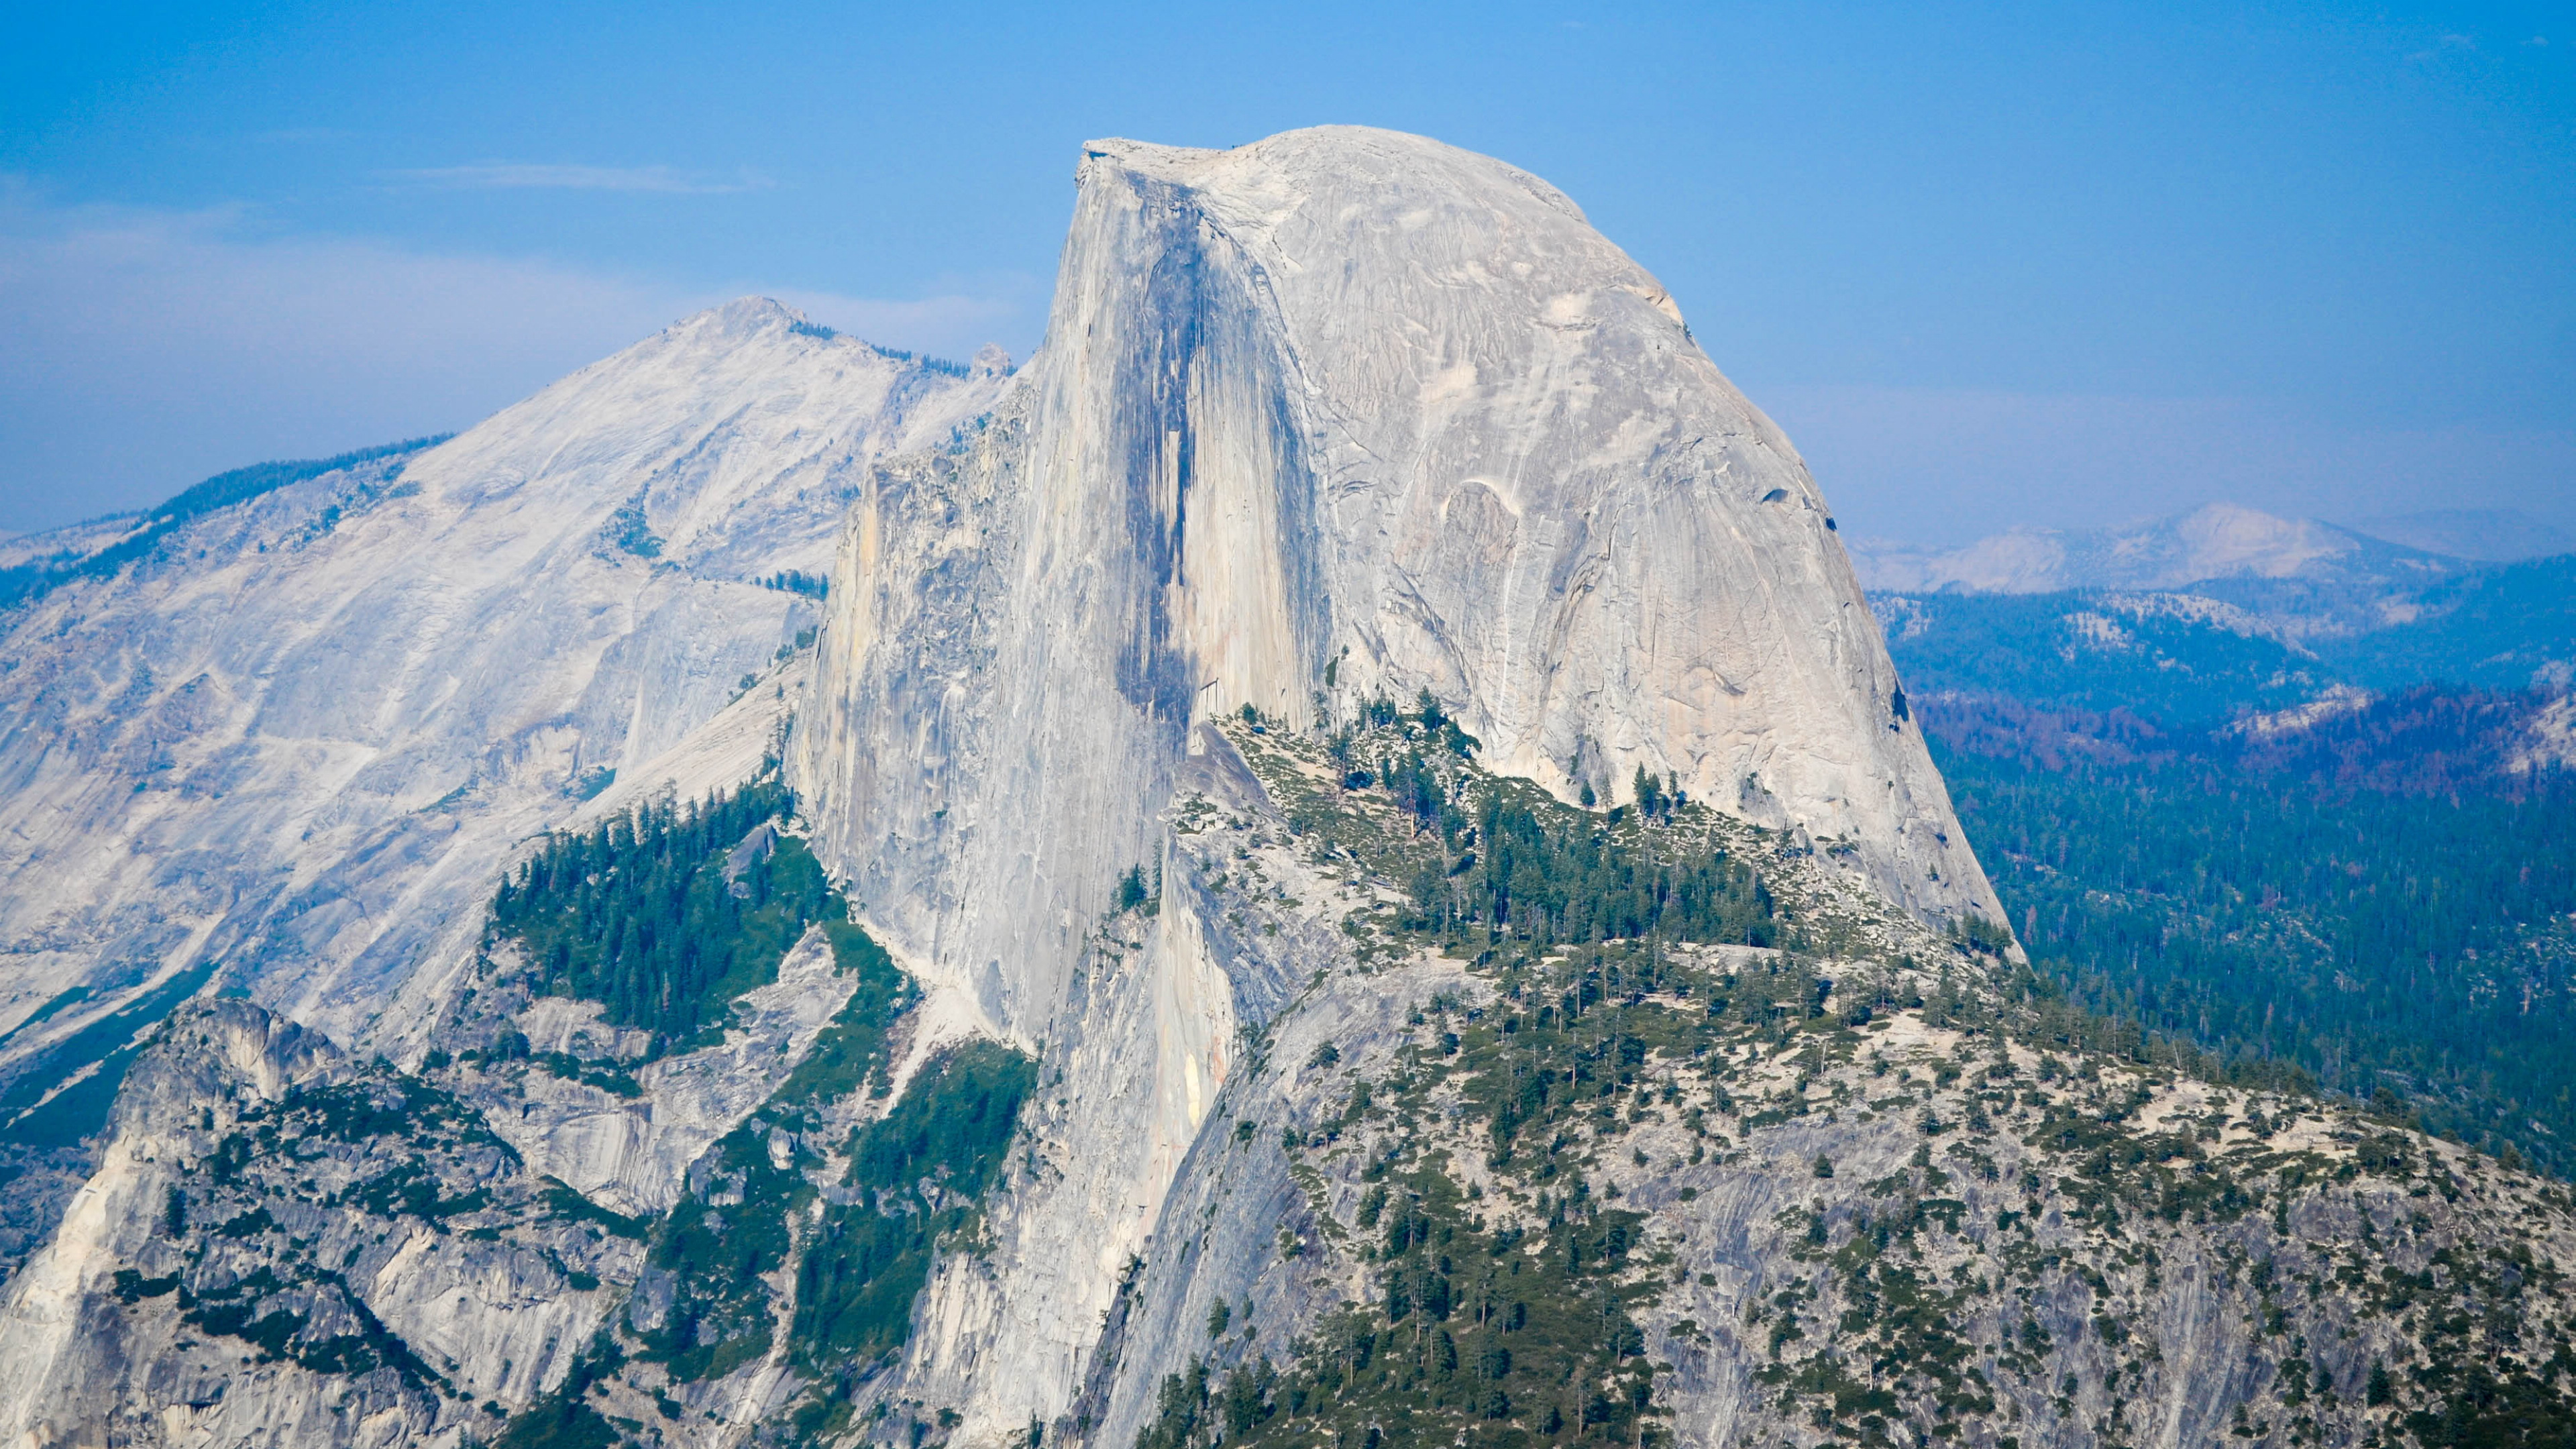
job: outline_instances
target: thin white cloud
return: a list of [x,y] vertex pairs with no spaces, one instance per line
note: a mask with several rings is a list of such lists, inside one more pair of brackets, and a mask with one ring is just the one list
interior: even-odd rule
[[416,185],[461,189],[539,189],[674,194],[723,194],[765,189],[771,184],[766,179],[745,174],[728,180],[666,166],[610,167],[572,164],[493,162],[454,166],[397,170],[381,173],[386,179]]
[[[473,424],[503,406],[694,311],[761,288],[753,278],[714,288],[521,258],[427,253],[374,239],[266,234],[237,208],[190,212],[52,204],[27,182],[0,175],[0,423],[0,529],[36,529],[156,501],[209,474],[263,458],[308,456]],[[1043,307],[1003,280],[949,288],[914,303],[773,290],[827,324],[889,346],[965,358],[984,340],[1032,336]]]

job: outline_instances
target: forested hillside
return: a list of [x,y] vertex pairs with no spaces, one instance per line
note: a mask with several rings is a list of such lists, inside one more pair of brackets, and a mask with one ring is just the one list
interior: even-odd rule
[[2509,1144],[2557,1172],[2576,1165],[2576,1062],[2562,1049],[2576,1023],[2576,779],[2546,776],[2514,787],[2405,792],[2252,761],[2237,751],[2179,752],[2154,762],[2045,764],[1951,748],[1940,756],[1958,807],[2036,966],[2091,1010],[2189,1037],[2235,1061],[2274,1056],[2298,1065],[2329,1090],[2405,1104],[2431,1129],[2478,1142]]
[[1948,596],[1880,601],[1894,650],[1965,825],[2038,971],[2086,1009],[2189,1039],[2248,1072],[2292,1067],[2321,1087],[2414,1115],[2430,1130],[2513,1152],[2562,1174],[2576,1167],[2576,1063],[2560,1047],[2576,1024],[2576,784],[2552,752],[2544,723],[2564,686],[2551,665],[2576,653],[2576,560],[2553,558],[2441,583],[2405,624],[2334,638],[2297,639],[2246,608],[2203,596]]
[[2429,592],[2421,602],[2424,617],[2411,625],[2320,644],[2320,654],[2359,683],[2384,689],[2427,680],[2506,688],[2521,686],[2557,664],[2557,688],[2568,686],[2565,664],[2576,649],[2576,555],[2562,555],[2517,564],[2448,581]]
[[[2086,1014],[1955,934],[1944,942],[1836,904],[1817,856],[1699,809],[1579,813],[1435,755],[1431,799],[1484,826],[1434,834],[1407,789],[1334,791],[1317,742],[1228,730],[1283,811],[1287,841],[1259,818],[1191,815],[1206,869],[1283,880],[1301,857],[1389,888],[1439,861],[1463,912],[1389,910],[1345,927],[1414,1000],[1403,1029],[1364,1046],[1293,1010],[1262,1037],[1270,1084],[1228,1094],[1223,1176],[1259,1182],[1274,1152],[1285,1176],[1275,1254],[1248,1264],[1193,1235],[1143,1274],[1190,1281],[1192,1318],[1169,1339],[1137,1449],[1216,1449],[1217,1445],[1858,1444],[2542,1444],[2569,1434],[2556,1190],[2479,1156],[2326,1107],[2261,1062],[2239,1072]],[[1466,857],[1514,809],[1595,855],[1711,860],[1767,881],[1786,952],[1701,943],[1685,921],[1622,940],[1557,930],[1551,911],[1497,912]],[[1619,873],[1547,868],[1571,909]],[[1225,1224],[1228,1203],[1210,1188],[1205,1221]]]

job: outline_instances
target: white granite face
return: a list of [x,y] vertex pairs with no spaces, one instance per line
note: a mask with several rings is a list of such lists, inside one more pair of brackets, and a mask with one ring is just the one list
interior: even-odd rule
[[1784,437],[1715,370],[1658,284],[1543,182],[1497,161],[1394,132],[1323,127],[1220,153],[1105,141],[1087,147],[1047,343],[988,426],[959,448],[892,467],[861,497],[845,533],[815,695],[798,731],[795,772],[831,858],[887,931],[976,991],[1009,1030],[1042,1031],[1079,938],[1125,867],[1153,857],[1153,826],[1192,723],[1247,703],[1298,725],[1429,688],[1481,739],[1486,763],[1558,790],[1624,798],[1639,766],[1748,819],[1851,840],[1888,896],[1928,919],[1997,908],[1917,733],[1895,710],[1895,675],[1812,478]]
[[[755,301],[689,320],[423,455],[304,484],[198,522],[162,563],[52,596],[11,622],[0,750],[1,1028],[74,983],[134,989],[216,959],[268,1009],[220,1003],[204,1039],[232,1043],[202,1082],[156,1059],[60,1236],[17,1277],[0,1322],[21,1429],[159,1413],[168,1442],[457,1442],[494,1428],[453,1404],[333,1414],[346,1385],[278,1368],[219,1415],[169,1418],[176,1343],[139,1338],[105,1287],[122,1264],[181,1260],[143,1222],[197,1142],[190,1093],[276,1094],[260,1073],[373,1071],[322,1039],[418,1063],[464,1020],[478,907],[522,840],[672,786],[693,793],[747,779],[782,730],[815,848],[924,994],[905,1059],[978,1032],[1032,1047],[1045,1072],[977,1252],[942,1259],[902,1360],[871,1392],[958,1407],[961,1445],[1002,1444],[1092,1395],[1129,1434],[1188,1313],[1173,1217],[1232,1203],[1208,1251],[1245,1269],[1277,1232],[1204,1136],[1220,1102],[1303,1101],[1329,1088],[1246,1052],[1273,1022],[1360,1046],[1396,1033],[1416,981],[1353,970],[1334,882],[1295,852],[1261,785],[1209,721],[1247,704],[1296,729],[1430,690],[1481,742],[1484,762],[1564,794],[1624,800],[1641,766],[1726,812],[1849,844],[1850,885],[1930,925],[1997,908],[1899,696],[1884,648],[1805,465],[1704,356],[1660,287],[1547,185],[1496,161],[1395,133],[1330,127],[1219,154],[1107,141],[1087,147],[1046,350],[1015,378],[989,357],[965,375],[901,363]],[[632,1100],[576,1084],[448,1076],[521,1164],[633,1212],[667,1206],[699,1149],[743,1119],[846,994],[810,941],[721,1047],[653,1065]],[[379,1316],[510,1411],[562,1381],[569,1344],[645,1280],[612,1244],[582,1275],[443,1242],[383,1261],[332,1239],[376,1275]],[[669,1442],[736,1443],[794,1387],[774,1361],[697,1401]],[[1213,888],[1235,840],[1175,828],[1181,798],[1215,802],[1267,851],[1260,928]],[[579,1007],[488,990],[477,1011],[507,1013],[542,1051],[599,1029]],[[1102,1355],[1121,1283],[1140,1283],[1134,1373]],[[1116,877],[1141,864],[1164,883],[1156,915],[1109,917]],[[751,580],[831,568],[828,610]],[[773,668],[780,645],[817,622],[817,650]],[[53,1042],[96,1012],[47,1023],[10,1052]],[[619,781],[586,807],[574,785],[601,767]]]
[[[1913,725],[1898,715],[1894,672],[1812,478],[1786,440],[1709,363],[1662,289],[1551,187],[1509,166],[1413,136],[1327,127],[1220,153],[1107,141],[1087,146],[1047,342],[991,417],[954,447],[889,464],[852,509],[790,765],[822,853],[889,946],[936,985],[980,1002],[995,1033],[1047,1049],[1044,1167],[992,1207],[992,1248],[934,1284],[895,1393],[959,1405],[975,1443],[1067,1411],[1090,1374],[1130,1259],[1164,1238],[1218,1096],[1265,1090],[1235,1081],[1241,1040],[1347,951],[1327,920],[1255,950],[1194,892],[1165,811],[1190,790],[1256,809],[1261,794],[1202,724],[1247,704],[1296,729],[1428,689],[1480,739],[1485,763],[1573,796],[1625,800],[1638,767],[1756,822],[1845,839],[1875,889],[1925,922],[1999,911]],[[1118,944],[1101,934],[1117,876],[1142,863],[1168,883],[1161,914]],[[1386,1003],[1337,977],[1300,1009],[1363,1020]],[[1257,1255],[1270,1228],[1234,1223],[1228,1251]],[[1152,1380],[1095,1382],[1121,1406]]]
[[[997,365],[953,376],[821,333],[775,302],[747,299],[695,317],[562,381],[433,450],[310,481],[195,520],[151,559],[114,578],[66,586],[0,624],[0,1029],[71,986],[88,986],[92,1000],[8,1041],[11,1058],[45,1047],[144,986],[205,961],[299,1019],[348,1041],[482,898],[514,842],[572,817],[577,779],[602,768],[632,772],[715,714],[817,614],[811,600],[753,582],[786,569],[823,574],[854,481],[883,453],[930,444],[987,406],[1004,381]],[[622,510],[657,541],[648,557],[621,546]]]
[[[473,986],[463,972],[491,886],[529,838],[672,790],[694,796],[748,779],[780,737],[811,655],[780,653],[819,618],[812,599],[756,582],[788,570],[822,576],[856,480],[887,453],[932,445],[992,404],[1009,372],[997,350],[966,370],[922,364],[816,328],[776,302],[750,298],[686,320],[427,451],[330,474],[195,519],[122,574],[62,587],[0,623],[0,1031],[74,987],[90,995],[7,1037],[0,1065],[21,1064],[164,983],[206,966],[274,1010],[234,1009],[235,1027],[328,1056],[358,1043],[416,1064]],[[12,1182],[9,1210],[50,1235],[0,1303],[0,1438],[137,1420],[177,1442],[391,1442],[454,1429],[401,1412],[357,1414],[330,1382],[281,1366],[202,1393],[187,1346],[106,1307],[109,1274],[152,1257],[159,1202],[203,1111],[240,1093],[163,1046],[129,1082],[92,1179],[66,1203]],[[458,1085],[529,1164],[618,1207],[666,1207],[691,1159],[776,1085],[848,990],[812,939],[749,1001],[725,1045],[654,1064],[635,1102],[543,1076],[522,1096]],[[608,1300],[556,1273],[430,1235],[369,1270],[373,1311],[485,1390],[520,1403],[559,1377]],[[14,541],[12,560],[113,544],[131,522]],[[540,1030],[571,1003],[525,1003]]]

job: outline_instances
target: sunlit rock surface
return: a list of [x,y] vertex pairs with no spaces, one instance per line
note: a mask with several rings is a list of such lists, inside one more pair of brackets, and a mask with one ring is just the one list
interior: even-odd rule
[[[401,1444],[457,1435],[493,1397],[524,1398],[561,1373],[613,1301],[600,1282],[634,1276],[640,1247],[580,1219],[548,1214],[543,1185],[473,1118],[418,1086],[389,1091],[390,1077],[358,1067],[324,1039],[245,1002],[185,1007],[170,1023],[171,1049],[148,1054],[121,1096],[103,1165],[70,1204],[56,1239],[12,1284],[0,1335],[0,1429],[15,1444],[130,1442],[189,1444]],[[411,1165],[427,1212],[340,1199],[391,1163]],[[260,1321],[282,1313],[319,1332],[274,1353],[256,1344]],[[363,1102],[392,1108],[370,1131],[348,1130]],[[281,1108],[297,1092],[330,1108],[289,1115]],[[476,1232],[487,1220],[514,1224],[511,1238]]]
[[[72,1073],[146,1029],[171,1005],[154,991],[232,987],[347,1042],[369,1029],[425,967],[454,968],[517,841],[569,820],[614,771],[635,779],[761,675],[817,616],[811,597],[759,583],[789,570],[820,578],[857,481],[882,453],[931,444],[986,406],[1005,381],[997,361],[969,370],[910,361],[815,327],[776,303],[750,298],[687,320],[516,405],[437,448],[316,478],[197,518],[116,577],[71,583],[0,619],[0,1087],[34,1067]],[[7,1205],[9,1227],[38,1234],[65,1178],[40,1164]],[[140,1001],[152,1010],[64,1058],[63,1045]],[[94,526],[66,532],[82,550],[111,541]]]
[[[784,570],[823,573],[841,512],[879,453],[934,441],[992,397],[999,376],[942,374],[811,328],[778,304],[750,299],[692,318],[424,453],[319,479],[199,519],[160,556],[115,579],[69,585],[7,622],[0,722],[0,1029],[69,986],[88,985],[96,1001],[209,957],[266,999],[345,1032],[380,1007],[459,904],[487,889],[510,842],[572,815],[584,774],[640,766],[712,715],[815,614],[810,599],[755,582]],[[7,1045],[19,1055],[89,1015],[70,1010]]]
[[1787,440],[1716,371],[1659,285],[1546,184],[1508,165],[1413,136],[1323,127],[1220,153],[1105,140],[1087,147],[1046,346],[987,425],[954,447],[890,467],[859,498],[844,535],[814,701],[797,732],[796,773],[827,849],[877,921],[938,970],[971,981],[1009,1029],[1037,1032],[1054,1012],[1073,950],[1116,874],[1146,858],[1193,722],[1249,704],[1296,725],[1429,688],[1482,740],[1486,764],[1574,793],[1623,798],[1641,765],[1720,809],[1853,842],[1891,898],[1929,918],[1996,908],[1919,738],[1816,486]]
[[1290,729],[1354,718],[1368,700],[1434,694],[1482,743],[1482,762],[1573,798],[1626,799],[1640,767],[1730,814],[1841,841],[1885,898],[1928,922],[1999,911],[1928,758],[1817,488],[1791,445],[1708,361],[1662,288],[1546,183],[1492,159],[1393,132],[1324,127],[1221,153],[1106,141],[1087,146],[1046,344],[991,416],[949,447],[894,462],[869,481],[845,528],[814,682],[790,755],[820,851],[898,955],[983,1004],[995,1032],[1050,1047],[1045,1113],[1054,1166],[998,1213],[991,1265],[945,1276],[926,1307],[916,1393],[966,1398],[991,1433],[1064,1410],[1118,1289],[1252,1030],[1343,944],[1319,924],[1303,949],[1265,966],[1177,885],[1149,933],[1114,951],[1097,937],[1117,877],[1134,866],[1178,880],[1164,810],[1189,792],[1258,800],[1192,730],[1248,704]]
[[[1818,490],[1785,440],[1713,369],[1659,288],[1550,187],[1500,163],[1406,136],[1337,127],[1217,154],[1103,141],[1088,148],[1047,347],[1021,374],[909,364],[752,302],[689,321],[446,444],[212,514],[155,563],[12,618],[6,833],[12,1021],[90,985],[0,1050],[27,1061],[161,981],[248,992],[134,1026],[141,1053],[63,1222],[0,1298],[0,1442],[325,1445],[607,1442],[1132,1448],[1175,1374],[1296,1361],[1298,1339],[1383,1302],[1395,1246],[1365,1203],[1399,1167],[1477,1191],[1468,1230],[1546,1231],[1575,1179],[1618,1205],[1658,1444],[1813,1443],[1839,1389],[1864,1393],[1887,1443],[2381,1443],[2416,1405],[2368,1398],[2374,1368],[2425,1364],[2437,1329],[2518,1374],[2576,1322],[2558,1267],[2576,1247],[2563,1194],[2470,1152],[2284,1093],[2221,1087],[2037,1028],[1994,985],[2009,939],[1947,928],[1998,911],[1917,735]],[[782,744],[810,843],[893,961],[856,970],[810,932],[710,1035],[656,1058],[595,1004],[545,994],[508,942],[477,939],[493,886],[537,832],[751,781]],[[1332,762],[1323,730],[1427,692],[1477,739],[1477,765],[1441,755],[1454,787],[1624,804],[1642,768],[1707,809],[1566,817],[1646,855],[1688,847],[1761,880],[1778,942],[1547,944],[1401,924],[1416,882],[1464,879],[1452,842]],[[863,1133],[978,1037],[1017,1045],[1027,1092],[976,1191],[858,1175]],[[816,1355],[822,1238],[888,1200],[958,1211],[863,1353]],[[1564,1034],[1558,1002],[1605,1009],[1512,1165],[1461,1080],[1515,1062],[1500,1020]],[[727,1282],[761,1317],[694,1368],[645,1351],[749,1242],[768,1256]],[[865,1001],[883,1005],[865,1054],[821,1049]],[[1441,738],[1379,714],[1374,763]],[[830,569],[829,605],[753,580]],[[1619,1022],[1659,1022],[1666,1046],[1626,1056]],[[2441,1292],[2409,1321],[2384,1296]]]

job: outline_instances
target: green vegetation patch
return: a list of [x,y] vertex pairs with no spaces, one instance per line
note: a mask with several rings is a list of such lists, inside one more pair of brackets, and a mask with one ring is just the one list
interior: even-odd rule
[[772,1344],[772,1291],[764,1279],[785,1266],[794,1240],[789,1218],[811,1201],[814,1189],[792,1163],[782,1168],[772,1160],[766,1127],[757,1118],[727,1135],[691,1175],[699,1188],[681,1200],[652,1240],[649,1262],[674,1280],[670,1302],[656,1321],[640,1322],[630,1312],[628,1326],[639,1345],[635,1356],[665,1364],[673,1378],[684,1381],[719,1377],[767,1353]]
[[495,1449],[611,1449],[622,1441],[613,1426],[587,1401],[594,1390],[624,1366],[625,1356],[611,1330],[602,1329],[583,1353],[576,1358],[562,1383],[510,1420],[495,1442]]
[[1028,1055],[994,1042],[975,1041],[921,1070],[892,1112],[853,1135],[847,1183],[861,1194],[859,1201],[827,1208],[799,1269],[794,1334],[798,1367],[817,1378],[829,1377],[900,1347],[909,1335],[911,1306],[927,1282],[936,1243],[968,1234],[979,1215],[979,1204],[1001,1166],[1022,1104],[1035,1082],[1036,1064]]
[[1324,858],[1344,857],[1406,893],[1400,929],[1457,946],[1515,937],[1545,945],[1643,938],[1766,946],[1780,944],[1777,907],[1767,883],[1714,816],[1641,769],[1632,785],[1633,804],[1601,810],[1570,807],[1524,781],[1494,776],[1474,766],[1475,742],[1426,695],[1409,714],[1381,701],[1368,707],[1366,729],[1339,731],[1323,740],[1326,781],[1281,763],[1280,752],[1294,748],[1273,737],[1238,736],[1250,756],[1267,756],[1261,769],[1295,833]]
[[2562,1339],[2549,1359],[2532,1371],[2507,1363],[2500,1375],[2488,1361],[2437,1354],[2414,1376],[2419,1384],[2439,1405],[2406,1415],[2405,1427],[2425,1449],[2505,1449],[2576,1444],[2576,1399],[2562,1386],[2576,1378],[2576,1352]]
[[[253,1347],[258,1363],[289,1361],[316,1373],[356,1376],[382,1369],[393,1371],[409,1388],[427,1394],[448,1390],[448,1382],[384,1324],[338,1274],[318,1269],[303,1270],[295,1284],[283,1283],[264,1268],[238,1282],[200,1295],[178,1288],[182,1321],[208,1334],[235,1338]],[[333,1322],[347,1322],[344,1332],[311,1332],[314,1319],[327,1309]],[[151,1296],[160,1279],[133,1284],[135,1296]],[[294,1300],[315,1310],[308,1314],[283,1305],[282,1296],[291,1292]],[[119,1279],[120,1297],[128,1286]]]
[[883,949],[859,928],[837,918],[826,925],[838,969],[855,977],[852,995],[819,1035],[810,1053],[761,1107],[716,1145],[692,1175],[692,1190],[653,1233],[649,1262],[672,1279],[669,1305],[657,1319],[628,1318],[637,1358],[659,1363],[679,1382],[718,1377],[771,1351],[777,1314],[771,1280],[794,1260],[800,1247],[792,1223],[811,1209],[827,1159],[814,1133],[828,1104],[883,1080],[889,1063],[886,1034],[917,994]]
[[593,1224],[612,1236],[641,1241],[648,1235],[649,1229],[645,1220],[620,1214],[599,1205],[560,1180],[549,1177],[546,1181],[544,1200],[549,1215],[566,1220]]
[[2576,779],[2535,775],[2512,789],[2365,789],[2336,777],[2237,769],[2227,761],[2047,766],[1946,748],[1938,756],[1961,814],[2039,972],[2084,1010],[2195,1040],[2223,1060],[2293,1064],[2329,1089],[2417,1112],[2424,1127],[2478,1141],[2493,1136],[2560,1173],[2576,1166],[2564,1144],[2576,1138],[2576,1060],[2559,1048],[2576,1029]]
[[823,923],[838,971],[857,977],[851,998],[818,1035],[810,1051],[775,1092],[764,1110],[774,1121],[799,1132],[812,1127],[826,1104],[865,1088],[874,1097],[889,1091],[887,1036],[897,1018],[917,1000],[917,993],[883,948],[860,927],[840,918]]
[[[854,1389],[909,1337],[911,1313],[942,1245],[970,1239],[1036,1076],[1034,1060],[997,1042],[971,1042],[923,1066],[888,1113],[835,1144],[821,1133],[830,1104],[858,1093],[882,1097],[889,1089],[887,1032],[918,994],[882,949],[855,925],[827,924],[839,967],[856,977],[853,994],[794,1072],[758,1111],[716,1145],[692,1174],[692,1190],[652,1234],[647,1261],[669,1288],[629,1306],[620,1352],[661,1367],[675,1383],[715,1379],[771,1354],[784,1327],[789,1362],[812,1382],[797,1419],[808,1426],[844,1423]],[[793,1274],[794,1311],[783,1314],[778,1288]]]
[[1213,1443],[1393,1442],[1523,1445],[1547,1438],[1633,1444],[1657,1436],[1646,1424],[1657,1366],[1644,1355],[1644,1335],[1629,1312],[1657,1291],[1636,1269],[1647,1258],[1640,1215],[1596,1203],[1582,1183],[1544,1201],[1540,1223],[1492,1231],[1447,1175],[1423,1168],[1388,1178],[1401,1194],[1382,1205],[1367,1253],[1378,1265],[1379,1302],[1338,1311],[1291,1345],[1285,1369],[1264,1355],[1219,1377],[1202,1361],[1166,1379],[1138,1449],[1175,1449]]
[[779,963],[808,927],[818,922],[846,922],[847,912],[804,842],[775,828],[792,811],[792,796],[773,774],[728,797],[708,799],[692,807],[653,803],[582,833],[561,834],[504,881],[491,906],[485,949],[509,940],[523,947],[540,992],[600,1002],[607,1022],[652,1033],[646,1060],[720,1041],[732,1000],[775,979]]

